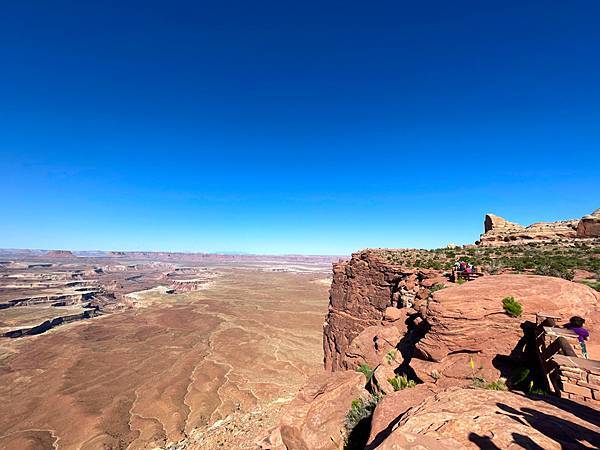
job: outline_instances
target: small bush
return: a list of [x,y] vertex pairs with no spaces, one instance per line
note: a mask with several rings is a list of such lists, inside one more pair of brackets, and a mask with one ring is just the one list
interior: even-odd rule
[[544,264],[539,266],[535,268],[535,274],[539,275],[555,277],[562,278],[567,280],[572,281],[574,277],[574,271],[570,269],[562,267],[553,266],[553,265]]
[[522,305],[512,297],[505,297],[502,302],[503,302],[503,306],[504,310],[509,316],[513,317],[517,317],[521,316],[522,312]]
[[351,434],[353,429],[363,420],[369,418],[372,414],[380,398],[376,396],[372,396],[367,399],[359,398],[353,400],[352,403],[351,408],[346,415],[345,428],[349,436]]
[[490,382],[485,385],[484,388],[490,390],[505,391],[508,389],[506,383],[505,379],[501,378],[499,380]]
[[588,286],[597,291],[600,291],[600,281],[595,281],[597,282],[587,280],[583,280],[580,282]]
[[536,387],[534,384],[533,380],[531,380],[529,386],[529,390],[528,390],[530,395],[538,395],[542,396],[547,395],[547,393],[544,389]]
[[438,283],[436,284],[435,284],[430,288],[430,292],[432,293],[440,290],[446,288],[446,287],[444,284]]
[[396,349],[392,349],[388,351],[386,355],[386,360],[389,366],[390,365],[395,361],[397,351]]
[[510,384],[513,388],[518,386],[526,380],[530,375],[531,371],[528,367],[522,367],[518,369],[514,375],[510,380]]
[[368,383],[371,379],[373,375],[373,371],[367,364],[363,363],[364,364],[360,364],[356,370],[356,371],[364,374],[366,378],[366,380]]
[[503,377],[496,381],[488,382],[482,377],[477,376],[473,378],[473,386],[479,388],[490,390],[502,391],[506,391],[507,389],[506,381]]
[[466,281],[462,278],[457,278],[456,283],[456,284],[461,285],[465,283]]
[[412,388],[416,386],[415,380],[409,380],[406,375],[397,375],[393,378],[388,379],[388,381],[392,386],[395,392],[401,390],[408,388]]
[[473,376],[472,381],[473,379],[473,387],[484,388],[486,383],[486,379],[480,376]]

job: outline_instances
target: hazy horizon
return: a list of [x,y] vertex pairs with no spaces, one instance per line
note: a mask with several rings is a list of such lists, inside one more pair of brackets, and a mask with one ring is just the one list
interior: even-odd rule
[[386,1],[372,5],[356,2],[337,3],[233,2],[218,3],[174,2],[75,3],[59,1],[46,4],[26,1],[6,5],[0,33],[2,107],[0,111],[1,205],[0,248],[89,249],[284,254],[345,255],[366,247],[433,248],[474,242],[482,232],[484,214],[490,212],[522,224],[578,218],[600,207],[600,82],[600,32],[597,25],[600,3],[582,1],[554,4],[538,1],[491,5],[478,2],[430,2],[423,5]]

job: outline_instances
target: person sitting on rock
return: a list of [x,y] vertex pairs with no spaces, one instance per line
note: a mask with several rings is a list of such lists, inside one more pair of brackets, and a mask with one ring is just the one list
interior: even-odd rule
[[583,327],[586,320],[578,316],[574,316],[570,318],[569,324],[566,325],[566,329],[567,328],[574,332],[578,335],[578,339],[583,353],[584,358],[588,359],[588,355],[586,346],[585,342],[589,337],[589,331]]

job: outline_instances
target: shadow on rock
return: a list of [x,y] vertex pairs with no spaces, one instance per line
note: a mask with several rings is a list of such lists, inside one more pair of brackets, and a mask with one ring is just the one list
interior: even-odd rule
[[[518,410],[510,406],[503,403],[496,403],[499,409],[504,411],[504,415],[520,423],[531,427],[553,440],[560,443],[563,448],[597,448],[585,444],[585,441],[592,443],[596,443],[600,442],[600,433],[592,430],[581,425],[559,417],[553,416],[531,408],[527,408],[523,407]],[[548,401],[553,405],[566,411],[591,424],[596,424],[597,411],[583,405],[561,399],[560,402]]]
[[500,450],[500,447],[499,447],[493,443],[491,438],[487,436],[482,436],[476,433],[469,433],[468,439],[476,445],[483,450]]

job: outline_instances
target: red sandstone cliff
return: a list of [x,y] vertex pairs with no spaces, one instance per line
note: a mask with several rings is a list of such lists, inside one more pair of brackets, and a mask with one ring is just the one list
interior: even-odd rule
[[[526,275],[487,276],[461,286],[448,283],[438,271],[409,269],[388,262],[385,251],[367,250],[353,255],[351,261],[335,264],[329,310],[324,327],[325,374],[314,376],[296,398],[280,426],[259,445],[264,449],[337,449],[343,441],[346,416],[354,400],[376,394],[380,397],[362,445],[369,449],[412,449],[475,448],[483,444],[492,448],[508,448],[525,443],[532,448],[560,449],[592,444],[600,432],[600,428],[590,412],[600,404],[591,398],[579,404],[558,397],[542,401],[514,392],[494,391],[472,387],[475,379],[498,380],[508,364],[513,368],[532,359],[524,347],[524,323],[535,321],[535,312],[542,311],[567,319],[573,314],[584,315],[593,334],[600,333],[600,295],[586,286],[557,278]],[[509,317],[503,310],[502,298],[513,295],[523,306],[523,316]],[[402,373],[408,374],[419,383],[415,388],[396,391],[390,379]],[[354,371],[359,364],[367,364],[374,373],[369,380]],[[432,293],[429,287],[443,282],[450,287]],[[512,416],[522,418],[517,425]]]
[[347,369],[355,369],[354,359],[349,352],[350,343],[366,328],[380,325],[387,307],[405,307],[419,308],[430,294],[429,287],[446,281],[441,271],[422,269],[409,269],[387,262],[382,253],[375,250],[366,250],[352,255],[351,260],[333,264],[333,279],[330,295],[329,311],[324,325],[323,338],[325,369],[333,371]]

